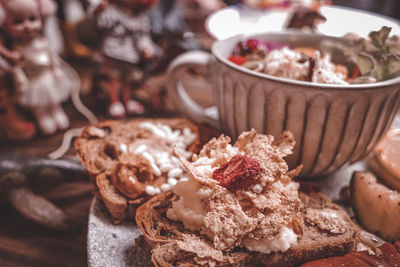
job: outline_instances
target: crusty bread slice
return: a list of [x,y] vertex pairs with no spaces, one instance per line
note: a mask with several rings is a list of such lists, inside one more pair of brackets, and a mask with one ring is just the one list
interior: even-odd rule
[[127,215],[128,202],[126,197],[120,194],[112,184],[110,180],[105,173],[101,173],[96,176],[96,186],[98,190],[99,195],[107,209],[110,213],[115,223],[119,223],[123,221]]
[[[230,253],[225,255],[223,262],[217,262],[216,266],[297,266],[308,261],[331,256],[342,255],[354,247],[355,243],[356,228],[345,212],[323,195],[315,192],[306,194],[301,192],[299,194],[302,204],[302,216],[306,218],[307,209],[310,208],[319,210],[326,209],[333,209],[346,223],[344,232],[339,234],[334,234],[328,231],[321,230],[317,225],[310,223],[305,219],[305,226],[303,236],[298,240],[298,244],[284,252],[275,252],[268,254],[254,252],[250,252],[243,248],[236,249]],[[154,245],[152,259],[155,266],[199,266],[195,259],[196,254],[179,249],[176,241],[182,241],[184,235],[190,235],[207,240],[207,238],[197,232],[191,232],[185,229],[181,223],[170,220],[166,217],[166,212],[171,205],[171,201],[177,196],[171,193],[164,193],[153,198],[138,208],[136,214],[136,221],[138,226],[142,231],[147,240]]]
[[88,127],[84,129],[81,135],[75,142],[75,147],[82,164],[90,175],[94,177],[98,174],[107,170],[110,170],[118,162],[118,153],[116,149],[121,144],[130,144],[140,135],[144,135],[147,134],[138,128],[139,124],[145,121],[155,123],[160,123],[168,125],[175,130],[182,130],[187,127],[199,137],[190,146],[187,150],[196,153],[200,150],[200,143],[199,130],[197,126],[186,119],[180,118],[172,118],[168,119],[160,118],[157,119],[138,119],[127,121],[114,121],[110,120],[101,122],[97,125]]
[[[110,213],[114,223],[120,223],[126,218],[128,211],[133,210],[134,213],[135,208],[151,197],[147,195],[134,199],[129,199],[118,191],[112,183],[110,179],[110,173],[114,166],[119,163],[121,151],[119,152],[121,144],[128,145],[133,142],[138,138],[152,138],[150,133],[139,128],[139,124],[144,121],[154,123],[160,123],[168,125],[174,130],[182,130],[187,127],[197,136],[196,140],[188,147],[188,151],[196,153],[200,150],[200,136],[198,127],[186,119],[180,118],[174,118],[170,119],[137,119],[129,121],[106,121],[102,122],[97,125],[85,128],[82,134],[75,142],[75,147],[82,164],[86,169],[96,187],[96,191],[104,203],[107,209]],[[166,177],[159,176],[163,179],[155,179],[155,183],[166,180]]]

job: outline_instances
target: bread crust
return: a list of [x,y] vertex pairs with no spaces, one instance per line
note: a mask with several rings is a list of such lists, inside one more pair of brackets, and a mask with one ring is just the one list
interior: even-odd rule
[[112,218],[113,222],[117,224],[122,222],[131,212],[134,214],[136,207],[151,198],[147,195],[134,199],[129,199],[120,193],[110,181],[110,174],[112,169],[119,161],[117,148],[122,144],[130,144],[140,135],[144,135],[147,133],[137,128],[141,122],[160,123],[168,125],[175,130],[182,130],[188,127],[196,136],[196,140],[188,147],[188,151],[194,153],[198,153],[201,147],[199,130],[197,126],[186,119],[182,118],[157,118],[155,119],[138,119],[127,121],[116,121],[110,120],[102,122],[94,126],[89,126],[84,129],[81,135],[75,142],[75,148],[82,164],[86,169],[95,187],[96,192],[103,201]]
[[[328,208],[336,211],[338,215],[346,221],[346,231],[342,234],[332,234],[326,231],[322,231],[316,226],[306,222],[303,237],[299,240],[297,245],[284,252],[275,252],[268,254],[254,252],[250,252],[242,248],[236,249],[228,254],[225,253],[225,258],[224,262],[217,262],[215,266],[297,266],[305,262],[326,257],[342,255],[354,248],[357,229],[345,212],[327,198],[321,194],[316,192],[308,193],[298,192],[303,204],[302,209],[302,216],[305,217],[307,208],[320,209],[324,209]],[[166,211],[171,206],[171,202],[176,196],[171,193],[164,193],[153,198],[138,208],[136,214],[136,221],[138,226],[142,231],[146,239],[154,245],[152,257],[152,261],[155,266],[199,266],[194,260],[195,254],[179,250],[176,241],[183,240],[183,235],[187,234],[191,235],[195,235],[203,239],[208,239],[199,233],[193,233],[185,229],[181,223],[170,220],[166,217]]]

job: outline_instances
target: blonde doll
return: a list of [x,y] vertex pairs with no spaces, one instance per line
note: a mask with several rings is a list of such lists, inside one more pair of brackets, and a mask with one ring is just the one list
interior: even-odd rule
[[42,33],[43,27],[43,21],[46,15],[50,12],[54,12],[55,5],[49,0],[2,0],[0,1],[4,16],[2,21],[5,36],[8,40],[10,44],[10,49],[19,54],[19,63],[13,67],[14,86],[18,104],[26,108],[31,110],[41,130],[45,134],[51,134],[57,131],[57,129],[66,129],[69,125],[69,120],[62,107],[61,103],[69,98],[74,81],[67,77],[64,66],[66,63],[62,63],[58,56],[50,52],[48,42]]

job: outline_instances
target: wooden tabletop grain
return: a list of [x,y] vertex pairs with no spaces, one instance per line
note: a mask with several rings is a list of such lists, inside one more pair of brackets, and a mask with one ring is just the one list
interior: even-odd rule
[[[38,194],[44,196],[66,212],[68,216],[79,222],[82,226],[80,232],[70,233],[62,233],[47,229],[26,219],[19,214],[8,204],[0,204],[0,266],[87,266],[86,243],[87,223],[89,207],[93,194],[93,186],[88,179],[77,180],[64,177],[62,181],[52,186],[44,185],[39,185],[33,190]],[[63,131],[51,136],[44,136],[38,135],[34,140],[23,142],[0,141],[0,154],[10,155],[19,154],[37,157],[45,157],[60,145],[63,137]],[[194,78],[189,76],[189,94],[198,99],[201,104],[208,106],[212,101],[212,92],[202,78],[198,76]],[[168,99],[163,107],[154,107],[149,92],[139,93],[139,97],[149,106],[145,117],[154,117],[177,116],[173,111],[173,105]],[[64,107],[71,121],[71,128],[78,128],[88,125],[86,119],[74,109],[71,103],[65,103]],[[157,77],[151,77],[149,83],[157,88],[164,83],[165,78],[161,75]],[[216,134],[212,133],[212,129],[203,125],[203,131],[208,131],[202,141],[206,142],[209,137]],[[97,107],[91,106],[100,119],[105,119],[104,112],[99,111]],[[67,154],[67,158],[73,158],[75,150],[71,147]]]
[[[88,179],[71,179],[64,177],[62,181],[50,186],[44,184],[33,188],[36,193],[43,196],[65,211],[67,215],[79,222],[82,226],[79,232],[71,233],[62,233],[47,229],[26,219],[19,214],[8,204],[0,204],[0,266],[75,266],[87,266],[86,236],[89,207],[93,196],[93,186]],[[165,101],[159,102],[157,96],[161,88],[165,89],[166,80],[165,73],[150,76],[143,88],[134,91],[134,97],[146,104],[147,111],[144,117],[171,117],[179,115],[175,111],[175,106],[170,100],[167,92]],[[33,140],[26,142],[20,142],[0,141],[0,155],[10,155],[19,154],[45,158],[60,145],[63,137],[63,131],[51,136],[43,136],[39,135]],[[81,95],[83,101],[96,115],[101,120],[106,119],[105,113],[106,107],[98,105],[91,94],[93,67],[82,62],[70,62],[80,75],[82,84]],[[200,105],[207,107],[213,104],[213,96],[211,87],[205,80],[201,73],[190,73],[182,76],[182,81],[188,88],[188,94],[197,100]],[[196,37],[203,48],[208,51],[213,40],[205,31],[203,25],[205,16],[188,24],[189,30],[195,33]],[[79,128],[88,125],[87,121],[73,106],[70,101],[64,104],[64,108],[70,119],[72,128]],[[208,132],[200,140],[204,143],[211,137],[219,133],[208,126],[201,125],[200,132]],[[66,155],[70,158],[74,156],[74,150],[72,146]]]
[[[79,232],[71,233],[62,233],[47,229],[37,224],[26,219],[19,214],[8,204],[0,204],[0,266],[86,266],[86,226],[89,207],[92,197],[92,192],[93,188],[89,180],[84,179],[80,180],[72,179],[65,177],[62,181],[51,187],[46,185],[34,187],[34,191],[50,200],[59,207],[66,212],[67,215],[79,222],[82,226]],[[26,142],[0,142],[0,154],[7,155],[21,154],[38,157],[45,157],[50,152],[56,149],[59,145],[63,137],[63,133],[58,133],[52,136],[37,136],[34,140]],[[72,127],[80,127],[86,124],[85,120],[77,113],[73,109],[70,104],[66,104],[66,110],[71,119]],[[68,154],[73,155],[73,148]]]

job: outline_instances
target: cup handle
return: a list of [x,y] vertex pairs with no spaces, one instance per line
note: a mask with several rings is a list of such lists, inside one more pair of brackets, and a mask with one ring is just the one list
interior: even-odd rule
[[[177,109],[183,114],[184,114],[194,121],[207,123],[218,129],[220,128],[218,117],[218,113],[216,112],[216,107],[213,107],[205,109],[198,104],[187,94],[185,89],[180,80],[180,74],[184,71],[190,68],[205,68],[208,73],[210,63],[212,56],[211,54],[203,51],[189,51],[180,55],[172,61],[168,68],[167,83],[168,90]],[[206,78],[209,76],[206,73]]]

